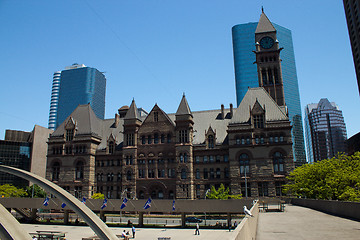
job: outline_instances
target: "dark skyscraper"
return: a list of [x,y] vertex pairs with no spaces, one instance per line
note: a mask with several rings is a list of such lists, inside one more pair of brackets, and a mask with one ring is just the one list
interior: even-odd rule
[[360,0],[343,0],[344,7],[347,21],[348,29],[353,57],[356,73],[358,84],[359,92],[360,94]]
[[62,71],[61,70],[59,96],[57,109],[56,126],[57,127],[73,112],[78,105],[83,104],[90,104],[94,112],[99,119],[104,119],[105,111],[105,103],[106,81],[104,74],[94,68],[87,67],[84,65],[74,64],[66,69]]
[[[302,122],[301,109],[299,92],[292,38],[291,31],[279,25],[272,23],[269,22],[276,32],[276,39],[274,39],[274,44],[278,44],[279,48],[283,48],[280,53],[281,66],[280,68],[282,75],[284,98],[285,96],[285,103],[288,108],[289,116],[293,127],[292,130],[293,148],[295,164],[298,166],[306,161],[304,140]],[[258,26],[258,22],[249,23],[236,25],[232,29],[234,60],[237,104],[239,105],[248,89],[248,88],[259,87],[259,80],[261,77],[258,73],[257,64],[253,64],[256,62],[256,54],[253,52],[256,51],[256,45],[261,43],[255,42],[255,33]],[[267,19],[266,15],[262,13],[259,23],[263,19]],[[275,77],[274,72],[271,75]]]
[[305,109],[305,125],[307,145],[308,157],[310,163],[333,157],[339,152],[346,152],[345,140],[347,139],[346,128],[342,113],[338,106],[334,103],[330,103],[325,97],[317,104],[308,104]]

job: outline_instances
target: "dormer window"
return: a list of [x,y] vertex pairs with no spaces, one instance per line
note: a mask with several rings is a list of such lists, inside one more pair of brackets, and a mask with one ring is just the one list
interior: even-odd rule
[[264,115],[262,114],[258,114],[260,115],[253,115],[253,118],[254,128],[264,128]]
[[74,129],[67,129],[66,132],[66,141],[72,141],[74,136]]
[[208,138],[208,148],[210,149],[214,148],[214,136],[213,135],[209,135]]
[[115,147],[115,143],[112,141],[110,141],[109,144],[108,148],[109,146],[109,154],[113,154],[114,152]]

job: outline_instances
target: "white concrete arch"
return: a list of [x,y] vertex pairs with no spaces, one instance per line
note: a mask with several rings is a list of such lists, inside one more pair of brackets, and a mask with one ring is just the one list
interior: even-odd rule
[[69,193],[57,185],[53,183],[48,180],[37,175],[24,170],[15,168],[10,166],[0,165],[0,171],[8,173],[14,175],[32,182],[40,186],[49,192],[53,194],[75,212],[82,218],[97,235],[99,237],[103,240],[119,240],[116,236],[99,217],[84,204]]

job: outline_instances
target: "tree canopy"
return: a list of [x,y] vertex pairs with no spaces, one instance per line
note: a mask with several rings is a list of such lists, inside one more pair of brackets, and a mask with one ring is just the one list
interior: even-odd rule
[[207,195],[205,196],[209,199],[242,199],[241,194],[236,195],[232,195],[231,196],[230,191],[228,186],[225,190],[225,187],[222,183],[218,189],[217,188],[216,190],[214,186],[211,186],[211,188]]
[[47,195],[47,193],[39,186],[35,184],[32,185],[27,187],[26,188],[25,190],[27,194],[27,197],[41,198],[45,198]]
[[100,193],[96,193],[92,195],[91,198],[94,199],[104,199],[105,198],[104,194]]
[[8,184],[3,184],[5,185],[0,185],[0,196],[3,197],[25,197],[26,195],[26,191],[24,189],[15,187],[15,186]]
[[295,169],[288,177],[289,182],[284,189],[285,193],[296,196],[317,199],[331,200],[354,201],[360,201],[360,152],[356,152],[354,155],[348,156],[344,154],[340,154],[335,157],[316,162],[312,164],[306,164]]

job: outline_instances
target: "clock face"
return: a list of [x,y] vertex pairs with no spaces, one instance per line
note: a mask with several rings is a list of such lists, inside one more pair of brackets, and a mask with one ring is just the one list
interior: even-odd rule
[[270,49],[274,44],[274,40],[270,37],[266,36],[267,37],[263,37],[260,41],[260,44],[262,48],[266,49]]

